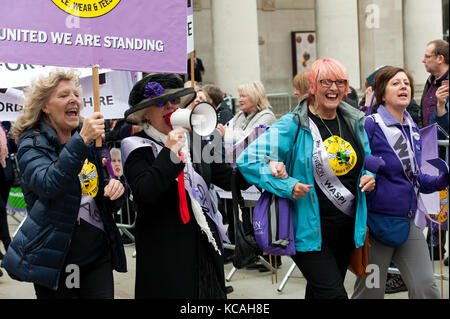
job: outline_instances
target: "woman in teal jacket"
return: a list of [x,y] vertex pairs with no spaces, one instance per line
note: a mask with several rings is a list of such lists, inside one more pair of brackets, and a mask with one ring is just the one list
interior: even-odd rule
[[249,183],[254,184],[279,196],[293,199],[293,221],[297,254],[292,257],[307,280],[306,299],[348,298],[343,284],[352,248],[363,246],[366,233],[366,223],[367,211],[364,191],[372,191],[375,185],[374,175],[363,170],[366,155],[370,157],[370,149],[364,129],[364,114],[342,101],[350,90],[347,72],[343,65],[332,59],[320,59],[312,65],[308,74],[309,96],[301,101],[294,112],[286,114],[263,135],[248,147],[237,160],[238,167]]

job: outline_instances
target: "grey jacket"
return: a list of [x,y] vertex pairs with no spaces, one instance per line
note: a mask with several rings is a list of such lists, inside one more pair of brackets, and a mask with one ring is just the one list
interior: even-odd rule
[[225,140],[229,140],[232,135],[233,142],[237,142],[243,138],[249,135],[253,129],[261,125],[271,126],[272,124],[276,122],[276,118],[273,112],[269,108],[261,111],[256,111],[246,116],[244,112],[240,111],[234,116],[233,121],[233,131],[231,136],[231,132],[226,131]]

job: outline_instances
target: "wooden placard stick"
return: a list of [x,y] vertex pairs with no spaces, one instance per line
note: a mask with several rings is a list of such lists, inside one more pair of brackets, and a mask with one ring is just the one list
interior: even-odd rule
[[[93,67],[92,68],[93,91],[94,107],[94,112],[100,112],[100,104],[99,83],[99,69],[98,65]],[[101,147],[102,145],[102,141],[101,137],[98,137],[95,142],[95,146],[97,147]]]
[[441,299],[443,299],[443,275],[442,258],[443,260],[442,251],[441,232],[441,222],[440,218],[438,218],[439,224],[438,224],[439,242],[439,251],[440,269],[440,274],[441,292]]
[[[195,74],[194,65],[195,67],[194,59],[195,59],[194,55],[194,51],[193,50],[190,54],[190,63],[191,69],[190,67],[191,73],[191,86],[195,91]],[[194,100],[191,104],[191,109],[194,105]]]

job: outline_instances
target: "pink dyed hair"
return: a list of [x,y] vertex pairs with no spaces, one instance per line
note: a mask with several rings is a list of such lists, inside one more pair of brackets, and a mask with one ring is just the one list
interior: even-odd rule
[[349,85],[349,79],[348,75],[347,70],[340,62],[331,58],[324,58],[315,61],[311,66],[308,73],[308,77],[309,91],[310,95],[314,95],[317,91],[317,87],[319,80],[326,79],[332,77],[336,79],[346,79],[347,83],[345,89],[345,95],[351,92]]

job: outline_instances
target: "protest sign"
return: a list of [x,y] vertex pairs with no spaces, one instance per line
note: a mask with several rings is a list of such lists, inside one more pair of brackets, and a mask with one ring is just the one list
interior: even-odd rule
[[5,63],[28,63],[38,65],[52,65],[70,67],[92,67],[97,65],[103,68],[132,71],[186,73],[186,52],[187,40],[186,1],[129,0],[125,1],[115,0],[48,0],[42,1],[22,0],[20,1],[2,1],[2,17],[0,21],[0,62]]
[[[434,166],[427,160],[432,160],[438,157],[437,129],[436,125],[433,124],[428,126],[421,129],[420,134],[422,141],[421,172],[429,175],[436,176],[439,174],[439,170]],[[423,202],[419,199],[418,208],[419,210],[423,210],[426,214],[439,214],[439,192],[435,192],[430,194],[421,194]]]
[[[246,190],[241,190],[242,197],[246,200],[251,201],[258,201],[261,195],[261,192],[255,186],[251,186]],[[230,191],[226,191],[215,185],[214,185],[213,189],[217,191],[217,195],[221,198],[224,199],[231,199],[232,197],[232,192]]]
[[20,114],[23,108],[23,92],[20,90],[12,88],[8,88],[5,92],[0,91],[0,121],[15,121]]
[[[129,108],[128,103],[129,92],[130,92],[133,86],[132,78],[130,72],[122,71],[114,71],[103,74],[105,75],[100,74],[99,92],[100,110],[105,119],[118,119],[123,118],[125,111]],[[81,116],[86,117],[91,114],[94,110],[93,92],[91,83],[93,78],[87,77],[80,80],[83,88],[83,95],[82,99],[83,109],[81,112]]]
[[[5,63],[0,62],[0,88],[20,88],[25,87],[30,85],[32,81],[40,76],[45,76],[56,68],[53,66],[47,66],[27,64]],[[77,72],[78,72],[81,78],[88,76],[92,76],[92,68],[77,68]],[[103,73],[111,71],[110,69],[100,69],[100,73]],[[64,67],[57,67],[63,69],[69,69]]]
[[[100,73],[99,93],[100,111],[103,115],[105,119],[118,119],[122,118],[125,111],[129,108],[128,103],[128,97],[133,85],[131,72],[122,71],[111,71],[113,72]],[[20,114],[23,108],[24,95],[22,90],[12,88],[8,88],[5,93],[0,91],[0,121],[15,121]],[[92,76],[88,76],[81,79],[81,83],[83,90],[83,95],[81,98],[83,108],[81,112],[81,116],[86,117],[94,111],[94,106],[92,80]]]
[[188,54],[194,51],[194,35],[193,10],[193,6],[192,1],[188,0],[187,17],[187,52]]

